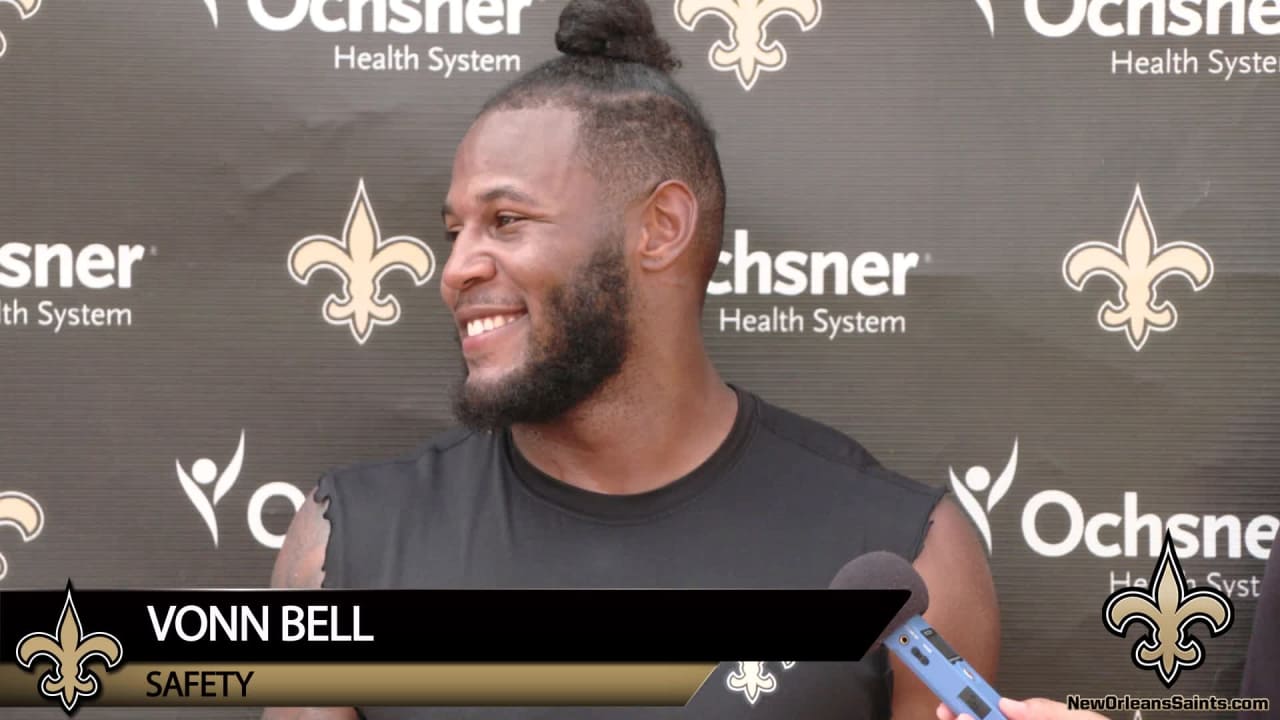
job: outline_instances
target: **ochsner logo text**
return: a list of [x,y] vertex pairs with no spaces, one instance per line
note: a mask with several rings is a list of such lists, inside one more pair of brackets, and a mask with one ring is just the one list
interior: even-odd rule
[[[1130,491],[1123,493],[1122,513],[1106,512],[1087,515],[1081,503],[1071,494],[1059,489],[1049,489],[1036,493],[1024,507],[1021,519],[1022,532],[1029,547],[1038,554],[1048,557],[1062,557],[1077,550],[1082,544],[1089,553],[1102,558],[1158,557],[1166,529],[1176,544],[1180,555],[1237,559],[1246,556],[1266,560],[1280,524],[1280,518],[1265,514],[1246,519],[1234,514],[1203,514],[1176,513],[1166,518],[1140,510],[1139,492]],[[1066,532],[1057,537],[1047,536],[1041,529],[1042,517],[1054,516],[1067,518]]]
[[[1064,38],[1079,33],[1126,42],[1129,38],[1170,37],[1169,45],[1160,48],[1147,45],[1109,48],[1109,69],[1113,76],[1172,76],[1205,74],[1227,80],[1250,76],[1280,76],[1280,58],[1271,47],[1260,45],[1204,48],[1201,44],[1179,39],[1192,37],[1249,36],[1264,38],[1280,35],[1280,4],[1275,0],[1052,0],[1024,0],[1026,20],[1034,32],[1049,38]],[[995,26],[990,0],[976,0],[994,36]]]
[[[1280,35],[1280,9],[1274,0],[1072,0],[1068,4],[1060,1],[1025,0],[1025,12],[1030,27],[1042,36],[1057,38],[1068,36],[1085,27],[1094,34],[1104,37],[1136,36],[1147,34],[1155,36],[1169,35],[1186,37],[1201,34],[1210,35],[1255,33],[1261,35]],[[1065,6],[1070,8],[1064,17],[1061,10]]]
[[843,251],[811,252],[788,250],[774,254],[761,250],[751,250],[748,230],[740,229],[735,231],[732,249],[720,252],[719,265],[731,269],[730,279],[712,280],[707,288],[710,295],[778,294],[787,296],[835,294],[840,295],[856,294],[869,297],[906,295],[907,274],[919,266],[922,259],[918,253],[864,251],[851,256]]
[[[751,248],[748,230],[735,230],[732,249],[721,251],[719,258],[720,270],[708,284],[708,294],[712,296],[859,296],[863,298],[897,298],[907,294],[908,274],[930,258],[914,252],[863,251],[851,255],[842,251],[813,251],[787,250],[775,253]],[[819,307],[806,314],[789,305],[776,305],[764,312],[737,307],[719,307],[720,332],[782,334],[813,332],[833,341],[840,336],[906,333],[906,318],[900,315],[871,313],[856,307]]]
[[[1208,514],[1176,513],[1166,517],[1142,511],[1138,491],[1127,491],[1122,494],[1120,512],[1106,511],[1087,515],[1084,505],[1072,494],[1060,489],[1045,489],[1034,494],[1023,507],[1021,514],[1021,531],[1029,548],[1044,557],[1062,557],[1082,549],[1100,558],[1156,558],[1161,553],[1163,536],[1168,532],[1182,556],[1237,559],[1247,556],[1264,560],[1269,558],[1272,544],[1280,527],[1280,517],[1268,514],[1247,517],[1231,514]],[[1009,459],[994,481],[990,470],[983,466],[974,466],[959,477],[953,468],[948,469],[952,491],[975,525],[992,551],[991,513],[1013,484],[1018,462],[1018,443],[1016,438]]]
[[248,0],[248,6],[253,20],[264,29],[280,32],[293,30],[306,23],[323,32],[349,32],[455,34],[470,33],[480,35],[517,34],[521,32],[522,13],[532,5],[534,0],[366,0],[362,2],[334,0]]
[[[254,23],[270,32],[285,32],[303,29],[341,35],[331,54],[332,69],[359,73],[380,72],[431,72],[450,78],[464,74],[514,73],[522,70],[522,59],[518,53],[487,53],[474,48],[446,47],[442,45],[425,46],[411,41],[411,37],[520,35],[525,13],[535,0],[248,0],[248,11]],[[220,24],[217,0],[205,0],[216,28]],[[353,41],[362,39],[377,40],[367,46]]]
[[[751,249],[748,231],[741,229],[733,234],[732,250],[723,250],[719,256],[720,269],[707,286],[708,296],[858,296],[867,299],[904,297],[909,273],[929,258],[914,252],[882,252],[870,250],[851,255],[843,251],[815,251],[785,250],[778,252]],[[775,305],[766,311],[747,310],[742,307],[719,307],[719,331],[738,333],[816,333],[830,340],[853,334],[906,333],[906,318],[901,315],[873,314],[853,306],[818,307],[806,315],[790,305]]]
[[[114,245],[92,243],[77,248],[65,243],[29,243],[16,241],[0,243],[0,292],[14,291],[11,296],[0,295],[0,327],[38,326],[51,329],[55,334],[72,327],[116,327],[133,325],[132,308],[91,305],[78,300],[90,291],[128,290],[133,287],[137,266],[148,254],[148,248],[141,245]],[[31,289],[41,290],[53,288],[75,289],[80,293],[74,302],[32,296]],[[156,254],[154,246],[149,253]]]
[[[176,471],[180,485],[208,529],[215,546],[219,546],[219,528],[215,510],[219,503],[235,485],[240,476],[245,456],[245,431],[241,429],[239,443],[231,458],[220,471],[216,462],[208,458],[201,458],[192,463],[190,473],[184,468],[181,460],[175,460]],[[282,498],[291,504],[295,512],[301,507],[305,500],[303,492],[290,483],[277,481],[267,483],[258,488],[249,499],[246,518],[252,536],[259,544],[271,548],[278,549],[283,546],[284,535],[270,532],[263,523],[263,512],[267,501],[276,498]],[[206,492],[203,488],[211,486],[212,492]]]

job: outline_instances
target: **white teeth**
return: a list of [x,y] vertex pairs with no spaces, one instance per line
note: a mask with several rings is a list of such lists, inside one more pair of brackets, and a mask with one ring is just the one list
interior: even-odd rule
[[468,337],[473,337],[502,327],[520,318],[521,314],[515,314],[513,315],[507,315],[493,316],[486,318],[473,320],[468,323],[466,327],[466,333]]

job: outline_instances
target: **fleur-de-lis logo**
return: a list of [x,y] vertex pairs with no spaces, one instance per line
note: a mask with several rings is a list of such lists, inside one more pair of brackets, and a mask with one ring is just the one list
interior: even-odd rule
[[763,71],[777,72],[786,66],[788,52],[778,40],[769,40],[767,30],[770,23],[780,17],[789,16],[798,22],[802,31],[809,31],[819,23],[822,11],[820,0],[675,0],[675,17],[684,30],[693,31],[699,20],[708,15],[718,16],[728,24],[730,31],[730,41],[718,40],[712,47],[708,56],[712,67],[718,70],[735,72],[742,87],[749,92]]
[[1231,627],[1233,620],[1233,606],[1227,595],[1212,587],[1189,590],[1183,569],[1173,547],[1171,534],[1166,530],[1162,554],[1147,588],[1124,588],[1109,596],[1103,613],[1106,626],[1111,633],[1124,638],[1127,627],[1134,621],[1140,622],[1149,629],[1134,646],[1132,660],[1138,668],[1154,670],[1166,688],[1170,688],[1183,670],[1195,669],[1203,663],[1204,651],[1202,643],[1188,632],[1189,626],[1199,620],[1207,624],[1213,637],[1223,634]]
[[994,36],[994,20],[993,11],[990,0],[976,0],[977,3],[989,27],[989,31],[992,36]]
[[[763,694],[775,691],[778,685],[777,677],[766,667],[766,663],[755,661],[742,661],[737,663],[737,669],[726,677],[726,685],[731,690],[743,693],[750,704],[754,705]],[[795,661],[785,661],[780,663],[783,669],[789,669],[795,665]]]
[[56,635],[45,633],[30,633],[18,643],[16,652],[18,662],[23,669],[30,670],[35,662],[42,659],[51,662],[53,666],[42,674],[38,681],[38,687],[45,696],[58,699],[69,715],[82,699],[91,699],[99,693],[100,685],[96,674],[86,669],[86,664],[93,659],[102,661],[108,669],[116,667],[123,657],[123,649],[118,639],[111,634],[99,633],[83,634],[83,628],[72,597],[72,588],[68,582],[66,598]]
[[215,29],[218,25],[218,8],[215,0],[204,0],[204,1],[211,16]]
[[[8,4],[17,8],[21,20],[25,20],[35,15],[39,10],[41,6],[42,0],[0,0],[0,5]],[[0,31],[0,58],[2,58],[6,52],[7,44],[4,34]]]
[[1119,286],[1118,298],[1106,302],[1099,311],[1098,320],[1103,330],[1124,332],[1135,352],[1142,349],[1152,331],[1166,332],[1173,329],[1177,321],[1177,311],[1168,300],[1158,300],[1157,289],[1160,283],[1172,276],[1180,276],[1188,280],[1195,291],[1203,290],[1213,277],[1213,260],[1203,248],[1190,242],[1177,242],[1159,245],[1139,187],[1135,191],[1128,215],[1116,246],[1101,242],[1086,242],[1072,249],[1064,260],[1063,271],[1066,282],[1073,290],[1081,291],[1090,278],[1101,275],[1110,279]]
[[[29,495],[16,491],[0,492],[0,527],[11,527],[17,530],[23,542],[30,542],[40,534],[44,526],[44,513],[39,503]],[[4,556],[0,553],[0,580],[4,579],[8,571],[8,565]]]
[[424,284],[434,275],[436,264],[432,250],[418,238],[399,236],[384,240],[365,188],[362,178],[347,217],[342,240],[324,235],[313,235],[299,241],[289,253],[288,266],[293,280],[306,285],[317,270],[328,268],[343,279],[342,294],[330,294],[322,305],[323,316],[332,325],[348,325],[357,342],[364,345],[375,325],[393,325],[400,317],[400,304],[394,296],[384,296],[381,287],[383,277],[396,269],[410,273],[418,287]]

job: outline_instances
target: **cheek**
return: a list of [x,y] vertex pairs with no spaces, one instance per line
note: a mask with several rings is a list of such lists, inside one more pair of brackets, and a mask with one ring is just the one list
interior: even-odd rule
[[526,296],[526,305],[528,329],[528,335],[527,339],[531,345],[537,344],[545,339],[550,334],[557,323],[556,310],[549,302],[545,295],[533,297]]
[[573,267],[571,258],[538,258],[538,262],[530,261],[508,265],[505,274],[506,284],[517,294],[533,319],[541,325],[547,318],[548,313],[554,313],[555,301],[553,295],[564,295],[572,278],[567,269]]

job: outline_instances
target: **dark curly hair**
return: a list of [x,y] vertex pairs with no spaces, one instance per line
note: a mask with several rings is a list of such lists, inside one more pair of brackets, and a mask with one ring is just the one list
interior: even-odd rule
[[681,66],[668,43],[657,34],[650,9],[643,0],[571,0],[561,14],[555,40],[561,55],[536,67],[495,94],[479,112],[555,105],[579,113],[580,150],[589,168],[614,197],[632,197],[669,179],[686,182],[699,200],[700,213],[697,239],[704,278],[709,281],[718,260],[724,228],[725,184],[714,133],[697,102],[673,80],[670,74]]

